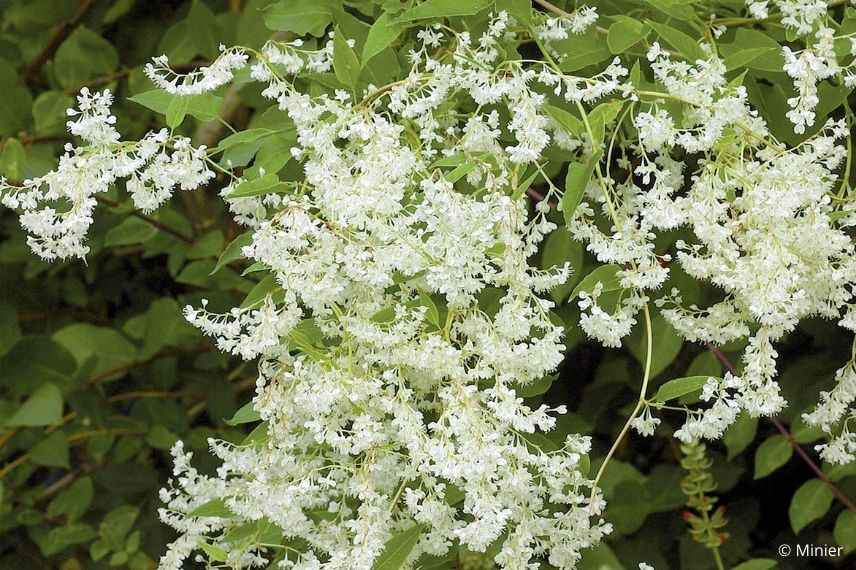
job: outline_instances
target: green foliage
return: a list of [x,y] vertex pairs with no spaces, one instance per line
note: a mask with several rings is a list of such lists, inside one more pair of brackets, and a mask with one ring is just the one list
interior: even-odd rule
[[763,442],[756,451],[755,458],[755,478],[758,479],[766,476],[770,474],[780,467],[787,463],[793,454],[793,449],[789,441],[783,435],[773,435]]
[[418,541],[423,531],[419,526],[414,526],[391,537],[386,543],[381,554],[373,566],[373,570],[395,570],[402,567],[404,562]]
[[709,494],[717,488],[715,480],[711,472],[712,462],[705,454],[706,446],[700,443],[688,443],[681,446],[684,457],[681,461],[682,468],[688,472],[681,482],[681,489],[687,497],[687,506],[695,511],[685,513],[684,518],[690,526],[690,534],[694,540],[711,550],[720,568],[721,566],[719,550],[727,536],[722,530],[726,525],[725,510],[722,506],[713,510],[717,499]]
[[792,497],[788,512],[792,530],[797,534],[812,522],[824,516],[831,506],[834,496],[828,485],[820,479],[812,479],[803,483]]

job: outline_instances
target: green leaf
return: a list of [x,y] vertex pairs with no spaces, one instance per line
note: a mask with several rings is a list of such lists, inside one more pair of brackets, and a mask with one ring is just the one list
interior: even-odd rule
[[118,225],[110,229],[105,236],[104,241],[105,247],[113,247],[131,245],[145,242],[154,237],[158,232],[157,228],[140,218],[132,216],[128,216]]
[[202,121],[209,121],[217,119],[219,115],[219,110],[224,98],[210,93],[183,96],[170,94],[160,89],[155,89],[138,94],[128,98],[130,100],[158,113],[166,116],[168,121],[171,112],[173,116],[172,121],[179,121],[176,125],[183,121],[185,115],[190,115]]
[[665,24],[647,20],[646,23],[655,30],[657,34],[673,48],[688,59],[692,64],[697,60],[706,60],[707,56],[695,39],[691,37],[683,32]]
[[453,184],[471,172],[475,169],[477,165],[472,162],[465,162],[455,167],[452,171],[451,171],[444,175],[444,178]]
[[83,26],[79,26],[60,46],[53,61],[52,69],[60,85],[66,88],[76,89],[90,79],[110,74],[118,68],[119,56],[112,44],[98,34]]
[[667,382],[660,386],[653,399],[658,402],[665,402],[672,400],[699,390],[706,384],[710,377],[706,376],[693,376],[674,379]]
[[218,229],[210,231],[199,237],[187,251],[187,257],[189,260],[202,259],[217,257],[223,248],[224,240],[222,232]]
[[618,483],[613,490],[605,514],[605,519],[612,523],[618,533],[623,534],[631,534],[639,530],[650,513],[651,502],[647,498],[647,489],[642,482],[631,480],[626,480]]
[[62,91],[54,90],[42,92],[33,103],[32,111],[35,125],[36,134],[43,136],[50,135],[57,135],[65,133],[67,117],[66,110],[74,106],[74,99]]
[[568,225],[572,222],[574,214],[581,201],[595,168],[597,161],[592,157],[586,163],[576,162],[570,162],[565,180],[565,186],[564,193],[561,200],[561,208],[566,225]]
[[619,115],[623,102],[619,101],[609,101],[596,106],[588,115],[588,120],[594,136],[592,143],[592,147],[596,157],[599,157],[605,140],[606,127],[610,125]]
[[586,135],[586,131],[584,123],[571,113],[560,108],[550,105],[544,105],[544,111],[573,138],[582,138]]
[[161,40],[158,49],[158,53],[166,54],[172,63],[185,63],[190,61],[198,55],[213,60],[219,54],[218,47],[223,35],[223,31],[215,15],[203,0],[192,0],[191,6],[186,18],[180,21],[168,29]]
[[177,128],[184,120],[187,114],[189,106],[189,101],[185,96],[173,97],[168,106],[165,117],[167,126],[173,129]]
[[833,533],[835,540],[839,545],[844,546],[847,553],[856,549],[856,513],[845,509],[838,516]]
[[264,139],[257,153],[253,164],[251,168],[245,171],[246,175],[251,178],[260,176],[263,174],[277,174],[292,158],[290,150],[296,144],[296,131],[292,129],[284,132],[279,132],[269,137]]
[[198,340],[198,330],[191,326],[184,317],[181,308],[172,297],[162,297],[152,302],[143,317],[142,323],[144,328],[139,337],[143,342],[139,357],[143,360],[150,358],[165,347],[174,346],[180,346],[184,343]]
[[359,60],[355,52],[350,46],[341,29],[337,28],[334,38],[334,43],[333,66],[336,77],[339,81],[353,89],[356,85],[358,81],[361,69]]
[[[546,270],[569,263],[573,271],[577,271],[582,267],[583,259],[583,248],[581,243],[572,239],[566,228],[560,227],[549,234],[545,242],[541,258],[541,268]],[[575,279],[573,275],[568,282],[557,286],[550,290],[550,294],[554,301],[561,303],[570,295]]]
[[0,107],[0,137],[15,135],[20,131],[27,128],[31,115],[32,98],[29,90],[24,87],[13,66],[4,60],[0,58],[0,87],[4,94],[3,103]]
[[321,359],[324,355],[323,348],[323,333],[312,319],[304,319],[289,332],[287,337],[290,344],[304,353],[317,360]]
[[704,351],[694,358],[687,369],[687,376],[711,376],[718,377],[722,376],[722,365],[713,353],[709,351]]
[[217,152],[223,152],[220,160],[220,164],[229,168],[240,167],[245,166],[250,163],[260,149],[266,139],[276,133],[273,129],[259,128],[257,129],[251,129],[230,135],[221,141],[217,148]]
[[333,20],[333,14],[328,2],[321,0],[281,0],[265,8],[264,19],[265,25],[270,29],[276,31],[288,31],[300,35],[310,34],[314,36],[319,37],[323,35],[327,27]]
[[430,168],[456,167],[464,163],[469,159],[466,153],[461,152],[453,155],[443,157],[433,162],[430,166]]
[[234,426],[259,421],[261,418],[260,414],[256,411],[252,402],[249,402],[235,412],[232,418],[224,420],[227,425]]
[[530,25],[532,18],[532,3],[528,0],[496,0],[496,8],[497,12],[501,11],[505,11],[518,22],[524,25]]
[[610,50],[614,54],[620,54],[632,47],[645,38],[648,32],[647,26],[638,20],[627,16],[613,16],[614,23],[609,27],[607,37],[607,44]]
[[408,307],[414,308],[419,307],[425,307],[426,311],[425,314],[425,318],[430,324],[434,325],[437,329],[441,329],[439,311],[436,305],[429,295],[424,294],[420,294],[417,298],[408,303]]
[[0,155],[0,176],[4,176],[13,180],[19,180],[24,179],[27,160],[25,148],[17,138],[10,138],[4,141]]
[[101,376],[101,380],[105,380],[112,371],[119,375],[123,373],[126,366],[135,361],[137,350],[126,338],[114,329],[107,327],[100,327],[86,323],[76,323],[67,326],[54,333],[53,339],[66,348],[75,358],[80,367],[92,357],[96,357],[96,364],[90,372],[92,376]]
[[778,564],[776,560],[763,558],[765,559],[754,559],[740,564],[734,567],[733,570],[773,570]]
[[625,566],[620,562],[611,548],[604,542],[592,548],[582,550],[582,557],[577,567],[578,570],[626,570]]
[[727,449],[727,459],[730,460],[740,454],[754,440],[757,430],[758,418],[750,416],[747,412],[742,412],[731,426],[728,427],[723,436],[723,441]]
[[516,201],[524,195],[529,189],[540,173],[536,168],[532,173],[527,176],[523,181],[519,183],[512,196],[512,199]]
[[132,10],[136,1],[137,0],[115,0],[110,8],[104,13],[103,20],[103,24],[111,24],[115,22]]
[[736,31],[734,42],[719,44],[718,49],[725,62],[728,69],[736,69],[739,65],[754,69],[777,73],[783,73],[784,60],[781,47],[778,42],[767,34],[760,31],[748,28],[740,28]]
[[418,524],[406,530],[398,533],[392,536],[386,543],[383,550],[380,555],[375,561],[372,570],[397,570],[402,567],[408,556],[415,546],[423,531]]
[[110,547],[105,541],[97,540],[92,542],[90,546],[90,555],[93,560],[96,561],[100,560],[106,556],[110,551]]
[[215,274],[223,267],[228,264],[243,258],[242,249],[252,243],[252,232],[246,232],[233,239],[219,256],[217,263],[211,273],[211,275]]
[[[650,369],[650,376],[655,377],[666,369],[674,360],[680,351],[683,344],[683,340],[659,312],[655,312],[652,316],[651,322],[652,332],[652,349]],[[634,327],[629,336],[625,338],[624,344],[643,367],[647,359],[647,337],[644,324]],[[695,394],[692,390],[689,394]]]
[[758,48],[743,49],[732,54],[724,59],[726,70],[730,71],[744,67],[763,56],[767,56],[776,51],[772,48],[762,47]]
[[251,180],[246,180],[237,185],[227,196],[228,199],[243,198],[247,197],[260,196],[275,193],[281,193],[287,191],[290,187],[289,185],[280,181],[279,177],[275,174],[265,174],[264,176]]
[[209,283],[211,276],[211,272],[215,264],[212,260],[198,260],[189,263],[183,268],[175,278],[176,282],[199,287],[204,287]]
[[406,11],[398,17],[398,21],[402,22],[433,18],[465,16],[469,16],[474,15],[487,8],[493,4],[493,0],[426,0],[426,1]]
[[93,539],[96,535],[95,531],[90,525],[78,522],[74,522],[63,526],[54,528],[47,534],[43,548],[43,553],[50,556],[61,551],[70,546],[87,542]]
[[222,562],[227,560],[228,554],[226,550],[220,547],[211,544],[206,542],[201,542],[199,546],[208,555],[211,560]]
[[172,432],[166,427],[160,424],[154,424],[147,434],[145,440],[148,445],[155,449],[170,450],[179,439],[177,435]]
[[582,292],[591,293],[598,283],[602,283],[602,292],[607,292],[620,290],[621,288],[617,273],[622,270],[621,266],[614,264],[606,264],[598,267],[587,275],[573,290],[570,297],[575,298]]
[[222,499],[213,499],[193,509],[188,515],[190,517],[206,517],[229,518],[234,518],[235,514],[230,511]]
[[279,285],[274,276],[270,275],[263,279],[250,290],[241,305],[242,308],[253,306],[260,302],[270,294],[276,299],[278,292],[281,292]]
[[26,427],[50,425],[59,421],[62,417],[63,403],[63,397],[58,387],[50,382],[40,386],[18,409],[5,423],[6,426],[19,427]]
[[114,509],[107,514],[102,521],[99,527],[99,534],[103,540],[107,542],[114,551],[122,548],[126,536],[131,529],[139,514],[140,510],[136,507],[128,505],[124,505]]
[[597,64],[611,57],[612,53],[601,35],[593,27],[582,34],[572,35],[567,39],[553,43],[554,48],[565,56],[559,62],[560,69],[565,72],[574,72],[588,66]]
[[362,65],[365,66],[367,62],[392,44],[406,28],[404,24],[392,18],[388,12],[383,12],[374,23],[369,30],[368,35],[362,50]]
[[791,501],[788,513],[792,529],[796,535],[810,523],[824,516],[832,504],[834,496],[828,485],[819,479],[811,479],[803,484],[796,492]]
[[804,419],[800,417],[791,423],[791,434],[795,441],[802,444],[814,442],[824,437],[824,433],[820,427],[806,423]]
[[770,437],[761,444],[756,451],[755,458],[755,472],[754,477],[756,480],[767,476],[789,461],[793,453],[793,449],[786,437],[777,434]]
[[43,439],[30,450],[30,458],[35,464],[44,466],[70,468],[69,457],[69,445],[67,437],[63,431],[55,431]]
[[8,353],[21,338],[21,331],[16,310],[13,306],[4,303],[0,303],[0,357]]
[[856,462],[849,462],[851,463],[833,465],[829,464],[824,464],[822,469],[830,481],[836,482],[852,475],[856,475]]
[[519,385],[515,386],[515,391],[517,395],[524,398],[528,398],[540,395],[545,393],[549,390],[553,383],[558,377],[558,375],[546,375],[541,378],[523,386]]
[[48,516],[54,518],[62,515],[66,516],[68,520],[73,520],[81,517],[88,509],[94,496],[94,487],[91,477],[83,477],[76,481],[67,489],[56,496],[50,503],[47,510]]
[[648,4],[665,14],[680,21],[691,22],[696,18],[692,0],[643,0]]

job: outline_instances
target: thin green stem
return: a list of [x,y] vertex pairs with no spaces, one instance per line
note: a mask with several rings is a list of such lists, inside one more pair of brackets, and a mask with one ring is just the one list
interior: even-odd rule
[[[709,549],[711,551],[718,570],[725,570],[725,568],[719,551],[719,547],[713,547]],[[705,512],[703,515],[706,522],[709,522],[709,518]]]
[[646,343],[646,355],[643,379],[638,398],[634,408],[612,445],[600,466],[592,484],[591,497],[592,500],[597,489],[598,484],[602,477],[606,469],[607,465],[612,458],[623,439],[629,430],[633,421],[645,405],[645,398],[650,378],[653,342],[652,335],[652,327],[649,308],[646,302],[643,309],[645,319]]

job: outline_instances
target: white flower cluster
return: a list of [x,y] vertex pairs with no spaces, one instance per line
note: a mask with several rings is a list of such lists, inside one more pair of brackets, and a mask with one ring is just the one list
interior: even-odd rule
[[177,73],[170,67],[168,58],[165,54],[154,58],[152,62],[146,65],[144,69],[146,76],[156,85],[171,94],[186,96],[199,94],[214,90],[228,83],[233,79],[235,71],[246,66],[248,57],[242,48],[227,48],[221,44],[220,49],[221,54],[211,65],[200,68],[185,74]]
[[[550,139],[540,97],[529,85],[537,75],[516,65],[485,71],[496,65],[496,40],[505,33],[507,18],[501,13],[476,43],[466,34],[446,38],[439,28],[421,34],[424,44],[410,55],[415,66],[406,79],[388,90],[370,92],[362,102],[347,97],[307,97],[281,76],[283,69],[301,69],[270,56],[254,64],[253,76],[269,83],[265,91],[293,119],[299,142],[291,153],[304,163],[305,191],[266,204],[249,217],[254,236],[244,255],[269,269],[279,288],[258,304],[219,315],[188,307],[186,316],[227,350],[248,359],[261,355],[255,408],[265,422],[266,436],[241,446],[212,441],[212,450],[223,462],[216,476],[206,477],[194,471],[181,447],[176,448],[176,482],[164,495],[163,519],[183,533],[160,562],[163,570],[176,568],[198,548],[223,549],[230,565],[261,566],[274,554],[256,542],[235,539],[246,525],[269,524],[285,535],[286,544],[303,544],[293,556],[277,558],[279,568],[369,570],[395,533],[419,531],[407,567],[423,556],[442,555],[456,543],[479,553],[497,542],[496,564],[507,569],[529,569],[540,558],[559,568],[574,568],[582,549],[597,543],[610,527],[599,518],[604,502],[580,468],[590,441],[574,434],[558,440],[547,437],[565,407],[528,407],[514,391],[554,371],[563,358],[562,329],[550,319],[552,303],[537,295],[567,280],[568,268],[544,272],[527,264],[545,234],[554,228],[541,209],[530,218],[524,197],[512,199],[524,163],[537,161]],[[514,144],[501,143],[497,111],[465,117],[449,112],[447,102],[458,97],[511,110]],[[435,162],[473,163],[464,181],[478,191],[461,192]],[[234,517],[193,516],[194,509],[213,500],[225,505]],[[456,43],[449,60],[433,60],[431,46]],[[406,121],[419,131],[418,142],[406,136]]]
[[151,132],[138,142],[122,142],[115,126],[116,118],[110,112],[112,94],[108,91],[93,94],[85,87],[78,97],[78,110],[69,109],[68,129],[71,134],[84,140],[85,145],[76,147],[68,143],[56,169],[40,177],[25,180],[19,185],[11,185],[4,179],[0,179],[0,201],[7,207],[21,210],[20,223],[29,234],[28,243],[34,252],[46,260],[84,257],[89,250],[85,240],[97,201],[96,195],[107,191],[112,184],[124,178],[136,207],[148,211],[153,210],[167,199],[176,187],[186,190],[198,188],[215,175],[207,168],[205,147],[193,148],[187,138],[170,136],[166,130]]
[[788,112],[787,116],[794,125],[794,132],[799,133],[804,133],[807,126],[813,125],[815,120],[814,110],[819,101],[817,86],[819,82],[839,74],[841,70],[836,59],[834,40],[834,32],[831,28],[823,27],[817,32],[814,44],[796,54],[787,47],[782,48],[785,61],[784,70],[794,81],[794,86],[797,92],[796,96],[788,99],[788,104],[792,110]]
[[[580,206],[570,228],[574,237],[583,241],[600,262],[617,264],[622,296],[606,295],[606,304],[601,303],[602,287],[581,295],[581,327],[606,346],[617,346],[635,323],[635,315],[667,277],[668,256],[655,256],[653,241],[660,231],[686,226],[694,239],[677,241],[677,260],[685,273],[699,281],[708,281],[723,291],[724,299],[707,308],[685,307],[677,290],[656,300],[664,317],[686,340],[717,345],[748,338],[741,376],[729,376],[704,392],[710,408],[689,412],[687,423],[675,435],[685,440],[719,437],[742,409],[755,416],[776,414],[785,404],[775,380],[777,352],[772,344],[809,316],[839,319],[840,326],[853,328],[853,288],[856,283],[856,250],[830,196],[846,149],[837,142],[848,134],[844,122],[830,122],[820,133],[792,150],[773,142],[763,122],[749,106],[745,89],[726,84],[723,64],[714,57],[691,65],[669,59],[655,43],[648,56],[658,80],[667,90],[660,98],[676,100],[684,106],[680,125],[657,100],[633,117],[638,131],[638,162],[633,176],[619,186],[609,179],[589,185],[588,196],[613,223],[612,234],[603,233],[590,206]],[[698,165],[685,189],[683,165],[673,159],[680,153],[699,153]],[[657,423],[647,408],[633,424],[640,433],[652,433]]]
[[837,431],[829,443],[816,446],[822,458],[833,464],[845,464],[856,460],[856,433],[851,432],[848,424],[856,418],[856,370],[856,363],[852,361],[845,366],[839,369],[835,375],[836,386],[829,392],[822,392],[820,396],[820,403],[812,412],[803,414],[803,419],[811,425],[817,426],[830,435]]
[[595,7],[585,6],[565,16],[557,17],[546,15],[541,16],[542,20],[539,24],[535,26],[534,31],[539,40],[546,42],[560,41],[566,39],[573,34],[579,34],[585,32],[589,27],[595,23],[598,17],[597,11]]
[[782,15],[782,24],[794,30],[801,35],[809,34],[814,29],[818,22],[826,16],[828,8],[828,0],[774,0],[774,4],[778,7]]
[[[814,30],[818,22],[826,16],[828,8],[828,0],[772,0],[773,5],[781,14],[783,25],[800,35],[807,35]],[[770,15],[770,0],[746,0],[746,6],[751,17],[761,20],[767,19]]]

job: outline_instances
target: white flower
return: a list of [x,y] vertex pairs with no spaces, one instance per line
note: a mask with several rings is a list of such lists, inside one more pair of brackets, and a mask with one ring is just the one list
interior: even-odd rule
[[649,406],[645,406],[643,412],[632,421],[631,425],[640,435],[647,436],[653,435],[657,426],[661,423],[660,419],[653,416]]
[[177,73],[170,68],[168,58],[165,54],[155,58],[145,66],[144,70],[147,77],[156,85],[169,93],[183,96],[200,94],[215,90],[231,81],[234,76],[234,71],[243,67],[247,64],[248,57],[242,48],[227,48],[221,44],[220,54],[210,66],[206,66],[186,74]]

